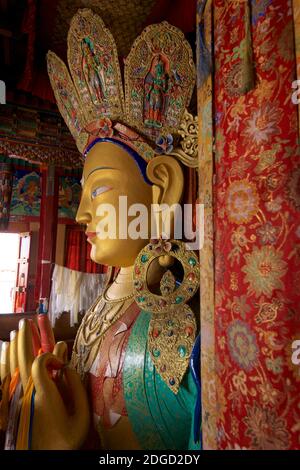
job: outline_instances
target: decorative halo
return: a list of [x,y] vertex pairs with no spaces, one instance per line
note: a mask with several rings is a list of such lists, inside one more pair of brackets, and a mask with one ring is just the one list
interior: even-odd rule
[[[133,279],[134,283],[135,299],[140,308],[155,314],[167,312],[180,306],[183,305],[193,297],[199,287],[200,267],[196,254],[192,250],[187,250],[184,242],[177,240],[163,240],[151,240],[149,244],[139,253],[134,268]],[[158,295],[150,292],[147,282],[147,272],[149,267],[153,260],[166,255],[171,256],[178,260],[182,266],[184,274],[184,278],[180,285],[170,290],[171,292],[167,295],[165,289],[162,295]],[[167,284],[169,279],[166,279]]]

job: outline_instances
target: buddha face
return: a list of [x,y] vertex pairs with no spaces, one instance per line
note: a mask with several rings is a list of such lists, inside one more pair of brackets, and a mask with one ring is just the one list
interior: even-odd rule
[[[84,165],[82,184],[82,196],[76,219],[78,223],[85,224],[88,241],[92,246],[90,258],[97,263],[112,266],[129,266],[133,264],[139,252],[147,243],[148,239],[132,239],[128,237],[124,240],[119,237],[120,232],[127,233],[127,227],[120,227],[119,223],[129,222],[137,216],[128,217],[119,219],[119,196],[126,196],[128,209],[133,204],[142,204],[148,208],[149,218],[152,199],[152,186],[145,181],[138,166],[133,157],[122,148],[110,142],[99,142],[89,152]],[[99,236],[99,225],[104,216],[98,214],[102,204],[109,204],[115,208],[116,229],[114,238],[104,238]]]

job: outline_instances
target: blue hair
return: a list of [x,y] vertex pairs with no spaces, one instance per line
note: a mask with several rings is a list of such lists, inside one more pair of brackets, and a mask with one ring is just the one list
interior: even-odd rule
[[147,163],[135,150],[130,147],[125,143],[121,141],[113,139],[113,138],[106,137],[104,138],[97,138],[90,144],[88,146],[85,151],[84,155],[86,156],[91,149],[98,143],[105,142],[109,142],[114,144],[122,148],[131,156],[132,156],[135,161],[144,180],[147,184],[152,185],[151,181],[148,178],[146,173]]

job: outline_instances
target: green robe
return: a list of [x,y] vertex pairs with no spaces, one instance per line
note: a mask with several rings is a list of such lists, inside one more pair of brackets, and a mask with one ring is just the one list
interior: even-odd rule
[[172,392],[156,371],[147,347],[148,329],[151,315],[143,310],[139,315],[133,327],[126,350],[123,377],[124,395],[129,419],[142,448],[146,450],[195,450],[200,449],[200,444],[194,442],[194,422],[194,410],[197,397],[197,389],[193,378],[190,369],[186,373],[177,395]]

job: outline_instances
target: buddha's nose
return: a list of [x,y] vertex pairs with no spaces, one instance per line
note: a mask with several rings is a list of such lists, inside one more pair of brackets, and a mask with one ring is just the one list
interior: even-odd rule
[[90,205],[86,198],[82,196],[79,207],[78,208],[76,216],[76,222],[79,224],[84,224],[86,225],[90,223],[92,219],[92,214],[90,209]]

